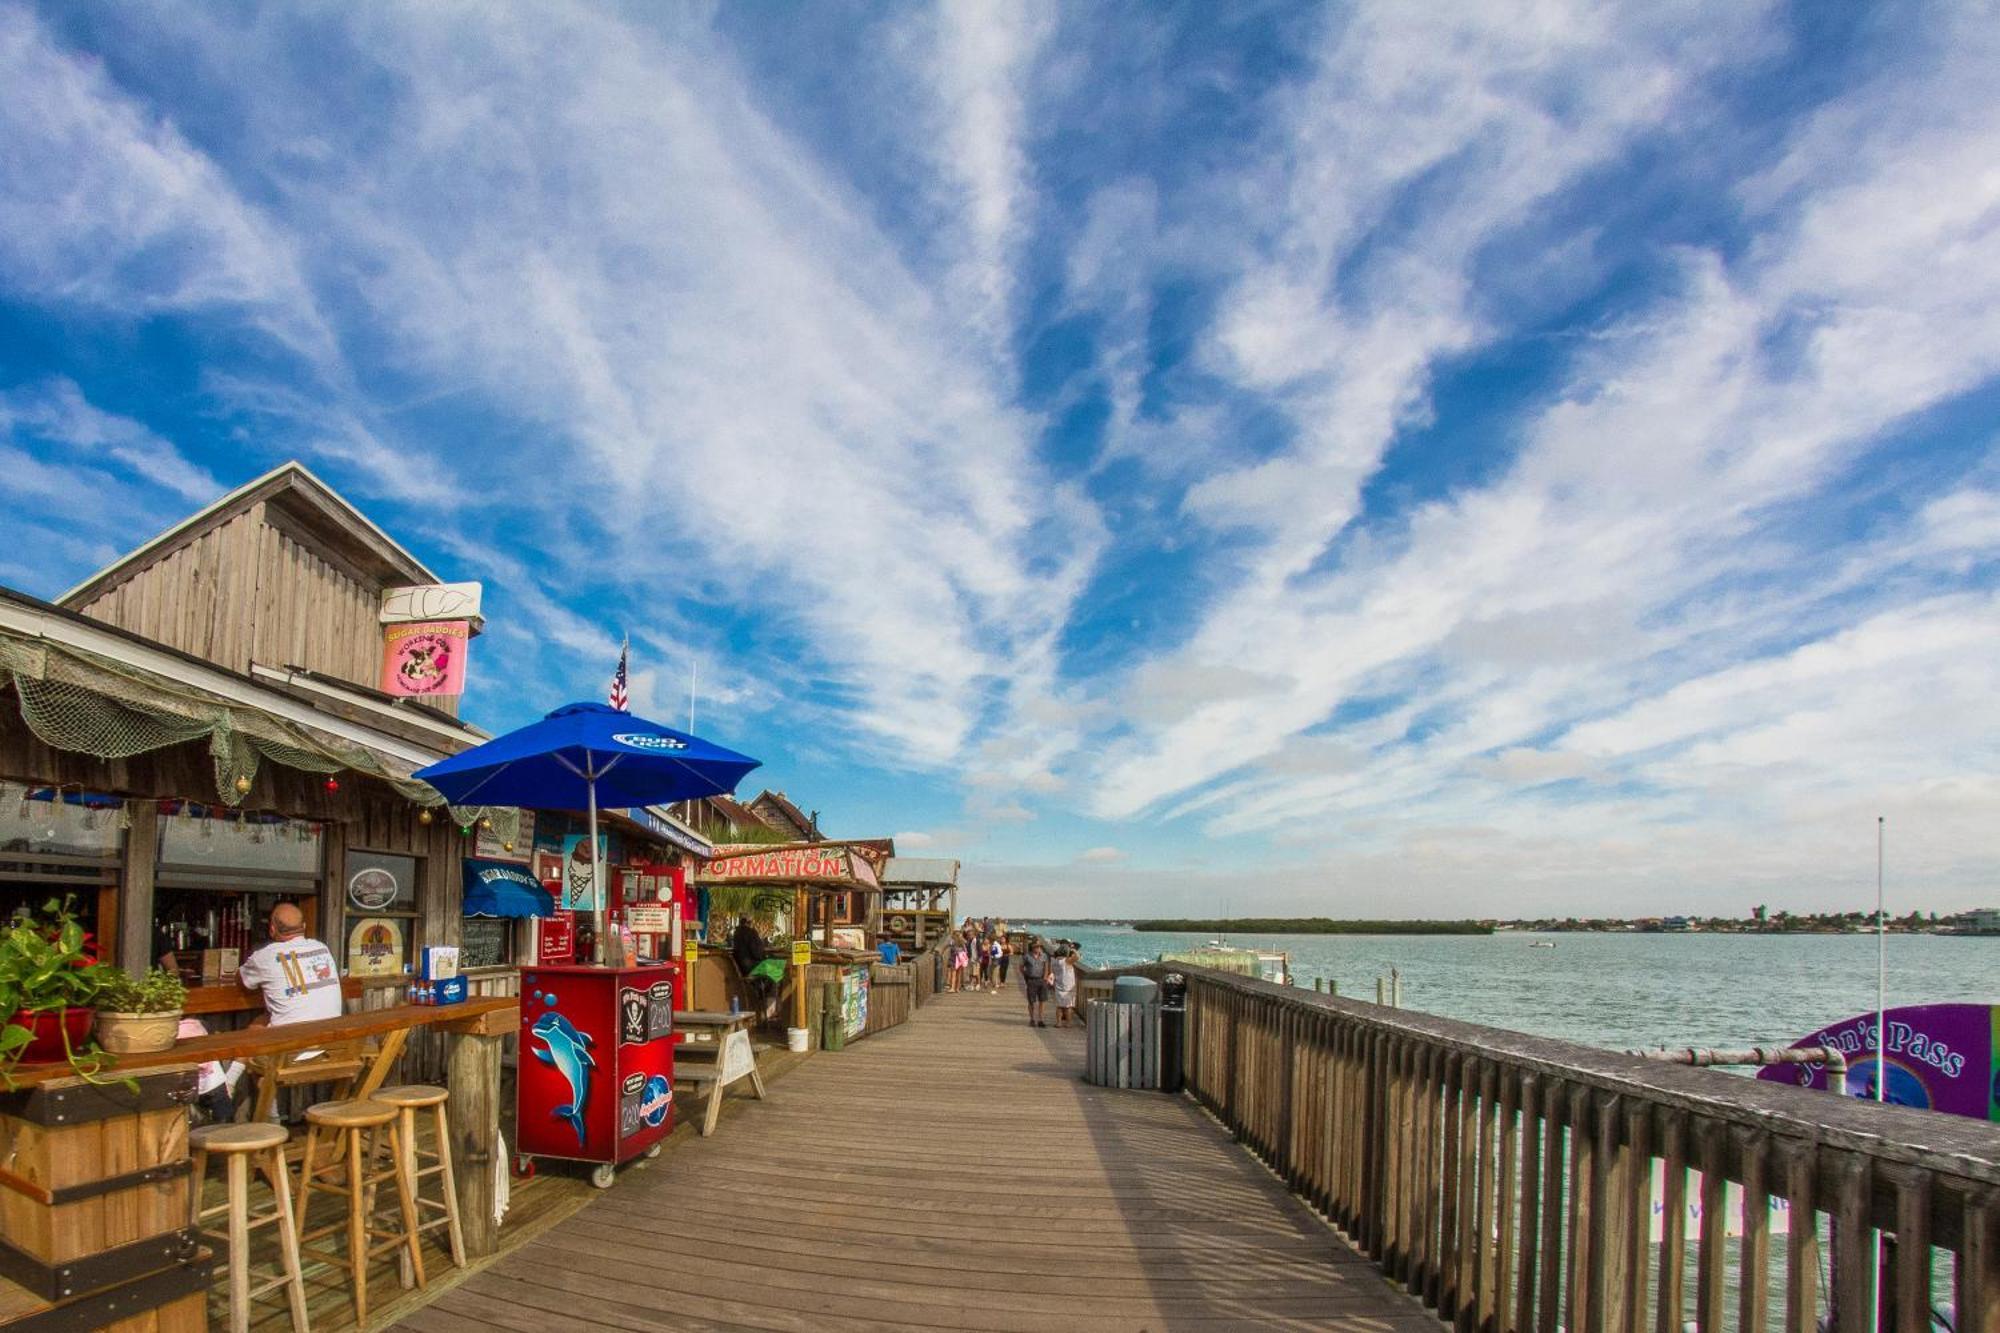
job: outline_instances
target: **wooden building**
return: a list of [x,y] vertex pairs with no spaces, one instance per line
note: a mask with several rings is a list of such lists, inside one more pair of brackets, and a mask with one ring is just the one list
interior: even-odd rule
[[954,859],[890,857],[881,871],[883,933],[908,951],[918,954],[950,931],[956,923],[957,884],[960,862]]
[[[411,772],[484,738],[456,717],[458,697],[395,698],[378,687],[394,599],[422,592],[422,611],[461,616],[465,642],[477,628],[477,585],[448,585],[302,466],[291,462],[241,487],[87,579],[54,604],[0,591],[0,913],[37,905],[53,892],[81,890],[86,916],[121,966],[140,970],[168,951],[199,957],[214,985],[195,992],[189,1010],[219,1012],[244,1005],[224,959],[262,943],[264,915],[280,899],[297,900],[350,975],[400,994],[402,968],[426,945],[459,943],[461,862],[482,830],[466,831]],[[475,812],[468,820],[506,823],[512,812]]]
[[818,812],[804,812],[782,792],[765,790],[745,805],[747,810],[768,828],[788,840],[807,842],[825,841],[825,837],[819,825]]

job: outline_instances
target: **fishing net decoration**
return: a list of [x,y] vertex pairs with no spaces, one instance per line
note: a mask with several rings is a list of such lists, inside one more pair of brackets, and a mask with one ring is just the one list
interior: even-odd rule
[[511,842],[519,833],[519,811],[511,808],[448,807],[436,789],[407,775],[395,761],[362,745],[229,702],[167,678],[75,648],[61,647],[0,632],[0,672],[14,687],[24,722],[40,740],[56,749],[112,760],[207,738],[218,801],[233,808],[242,800],[239,778],[246,790],[264,760],[304,772],[330,774],[346,770],[377,778],[419,806],[445,810],[458,827],[469,829],[486,820],[498,836]]

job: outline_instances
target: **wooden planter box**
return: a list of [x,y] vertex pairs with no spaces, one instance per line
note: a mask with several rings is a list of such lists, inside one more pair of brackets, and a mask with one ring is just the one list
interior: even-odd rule
[[64,1302],[191,1261],[198,1250],[191,1225],[187,1106],[194,1093],[194,1070],[179,1068],[138,1076],[136,1092],[121,1084],[94,1085],[79,1079],[56,1080],[22,1091],[0,1093],[0,1276],[47,1302]]

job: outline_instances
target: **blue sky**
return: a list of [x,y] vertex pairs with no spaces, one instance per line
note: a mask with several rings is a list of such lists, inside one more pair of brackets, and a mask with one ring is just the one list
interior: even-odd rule
[[286,458],[302,458],[445,575],[488,585],[469,713],[496,729],[602,687],[622,632],[633,635],[635,706],[677,718],[698,661],[700,730],[766,758],[765,777],[847,833],[965,859],[968,905],[989,910],[1454,915],[1857,907],[1872,896],[1875,816],[1890,819],[1892,899],[1934,908],[2000,901],[2000,317],[2000,24],[1992,6],[1226,5],[234,6],[0,4],[0,494],[11,524],[0,582],[49,597],[156,529]]

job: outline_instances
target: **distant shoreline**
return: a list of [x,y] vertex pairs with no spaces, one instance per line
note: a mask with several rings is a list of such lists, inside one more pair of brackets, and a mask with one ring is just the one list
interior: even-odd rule
[[1493,926],[1471,921],[1407,920],[1338,920],[1326,918],[1231,918],[1227,919],[1169,919],[1135,920],[1130,924],[1136,933],[1208,933],[1332,935],[1492,935]]

